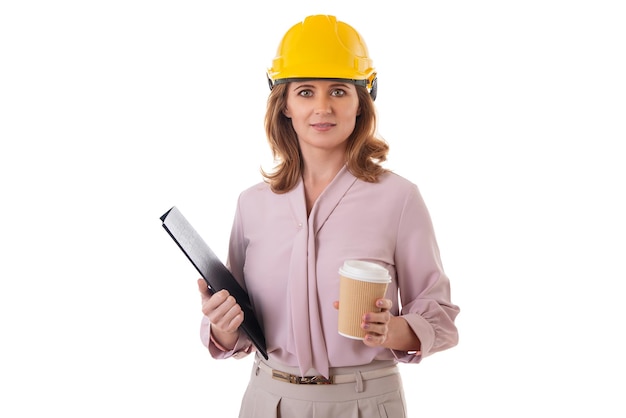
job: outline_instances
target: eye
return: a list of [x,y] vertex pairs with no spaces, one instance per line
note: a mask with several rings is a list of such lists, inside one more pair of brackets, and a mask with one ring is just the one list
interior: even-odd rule
[[331,96],[336,97],[340,97],[345,96],[346,92],[345,90],[341,89],[333,89],[331,92]]
[[312,90],[304,89],[298,92],[298,94],[299,96],[304,97],[311,97],[313,94]]

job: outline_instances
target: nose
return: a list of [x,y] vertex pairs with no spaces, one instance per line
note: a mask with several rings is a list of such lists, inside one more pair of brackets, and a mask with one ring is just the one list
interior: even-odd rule
[[314,109],[316,114],[327,114],[332,112],[332,110],[330,98],[324,95],[318,95],[316,98],[315,105]]

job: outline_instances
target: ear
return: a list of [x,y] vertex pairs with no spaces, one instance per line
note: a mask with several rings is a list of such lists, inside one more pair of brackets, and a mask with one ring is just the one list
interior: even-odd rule
[[286,108],[282,110],[282,114],[283,113],[285,117],[290,118],[291,118],[291,116],[289,110]]

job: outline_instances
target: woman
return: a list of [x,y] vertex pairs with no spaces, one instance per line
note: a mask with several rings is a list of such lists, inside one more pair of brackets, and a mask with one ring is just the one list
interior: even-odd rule
[[[241,407],[240,417],[384,416],[406,417],[406,407],[397,362],[419,363],[424,357],[457,345],[458,335],[454,321],[460,309],[451,302],[449,281],[443,271],[429,214],[415,184],[381,167],[388,153],[388,144],[377,137],[375,109],[376,75],[364,41],[355,29],[331,16],[315,15],[295,25],[285,34],[268,75],[271,89],[265,121],[266,133],[277,164],[272,172],[263,172],[265,181],[240,193],[229,246],[228,267],[246,289],[264,329],[269,361],[257,356]],[[376,302],[381,311],[364,314],[361,327],[368,332],[362,341],[347,338],[337,333],[338,270],[346,259],[362,259],[385,266],[392,278],[386,296]],[[239,328],[244,317],[238,303],[224,290],[210,296],[203,280],[198,281],[202,299],[202,340],[214,358],[243,357],[255,349]]]

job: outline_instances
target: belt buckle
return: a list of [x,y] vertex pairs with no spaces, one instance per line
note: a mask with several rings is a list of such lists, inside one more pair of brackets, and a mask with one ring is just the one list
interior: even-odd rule
[[317,385],[324,385],[333,384],[333,375],[328,378],[320,375],[314,376],[299,376],[283,372],[276,370],[272,370],[272,376],[274,379],[294,384]]

